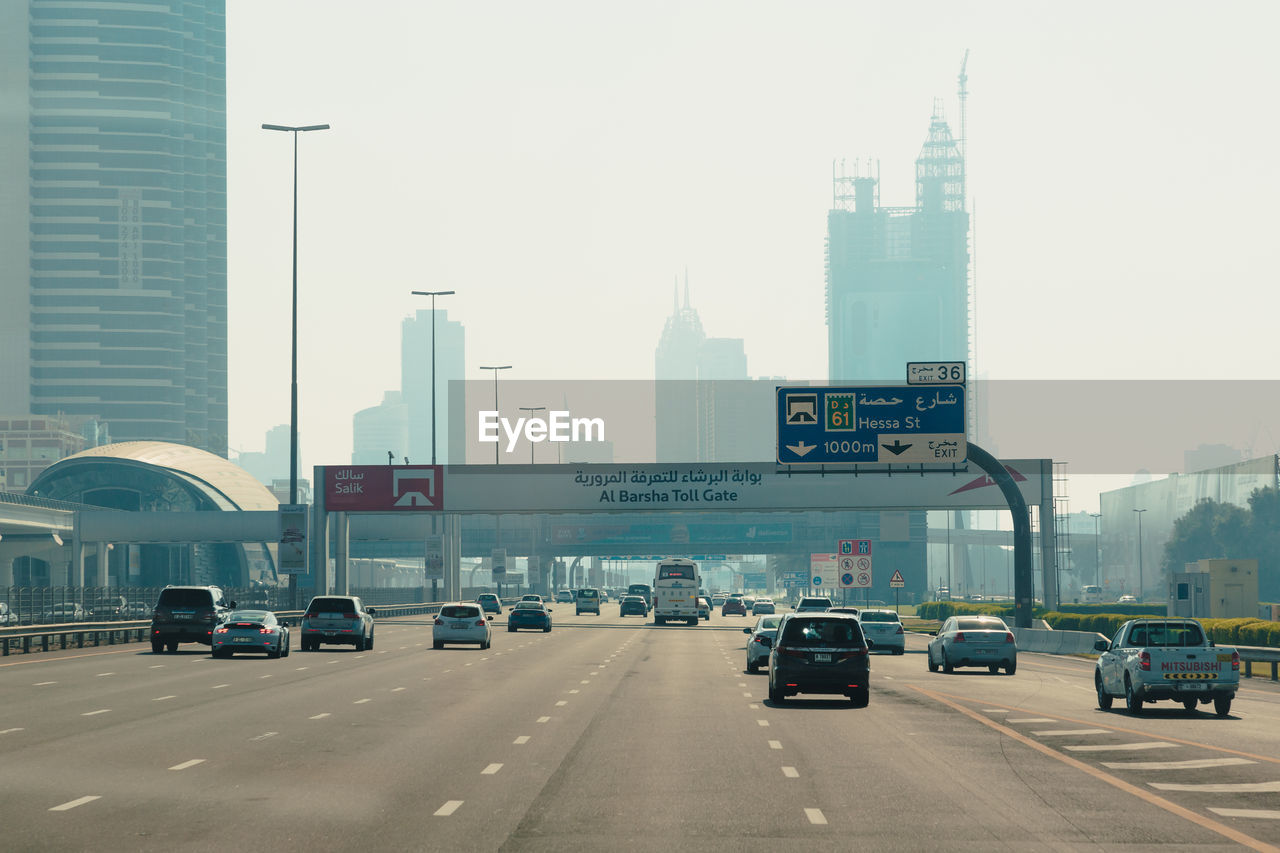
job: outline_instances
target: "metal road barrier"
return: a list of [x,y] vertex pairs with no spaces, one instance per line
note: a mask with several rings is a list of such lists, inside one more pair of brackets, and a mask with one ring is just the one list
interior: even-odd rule
[[1270,663],[1270,681],[1280,681],[1280,649],[1265,647],[1250,647],[1236,646],[1243,664],[1242,677],[1252,677],[1252,663]]
[[[141,620],[106,622],[83,622],[70,624],[32,625],[17,627],[0,628],[0,654],[8,657],[13,650],[29,654],[34,651],[47,652],[53,649],[81,648],[135,642],[148,642],[151,619]],[[372,605],[376,618],[429,614],[438,612],[443,602],[417,602],[417,603]],[[290,625],[297,625],[306,611],[300,610],[275,611],[278,619]],[[516,599],[503,599],[504,604],[513,604]]]
[[[1109,637],[1099,633],[1078,631],[1012,628],[1019,651],[1059,654],[1094,654],[1094,641],[1101,639],[1109,641]],[[1280,681],[1280,648],[1235,646],[1240,655],[1243,677],[1253,677],[1252,663],[1270,663],[1270,681]]]

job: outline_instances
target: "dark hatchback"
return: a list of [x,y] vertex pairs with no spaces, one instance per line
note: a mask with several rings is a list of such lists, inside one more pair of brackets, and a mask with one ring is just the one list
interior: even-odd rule
[[722,616],[735,615],[747,616],[748,612],[744,599],[740,597],[732,597],[725,599],[722,608]]
[[540,602],[530,601],[519,601],[508,613],[508,632],[514,632],[521,628],[531,629],[536,628],[549,633],[552,629],[552,619],[550,615],[550,609]]
[[869,650],[873,644],[865,638],[857,618],[848,614],[823,613],[789,615],[781,624],[769,656],[769,699],[780,704],[786,697],[798,694],[841,694],[849,697],[854,707],[866,707],[869,701]]
[[644,598],[639,595],[624,595],[620,601],[620,616],[634,615],[647,616],[648,612],[648,607]]

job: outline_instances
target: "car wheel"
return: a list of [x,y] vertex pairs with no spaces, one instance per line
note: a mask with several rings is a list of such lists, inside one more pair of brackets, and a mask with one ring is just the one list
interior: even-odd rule
[[443,641],[433,641],[433,649],[438,650],[443,649],[444,645]]
[[1016,670],[1016,660],[1010,662],[1005,666],[1005,670],[1006,674],[1011,676],[1015,674]]
[[941,665],[944,673],[948,673],[949,674],[954,672],[954,667],[948,660],[945,648],[941,652]]
[[510,633],[516,632],[517,628],[513,625],[508,625],[508,632],[512,632]]
[[152,652],[155,654],[159,654],[163,652],[164,648],[164,642],[160,640],[154,639],[151,642]]
[[906,652],[904,648],[893,649],[892,652],[893,655],[902,655]]
[[1189,713],[1193,713],[1197,710],[1198,700],[1194,698],[1184,699],[1183,704],[1184,710]]
[[480,647],[481,650],[488,650],[491,645],[490,641],[486,640],[481,642]]
[[291,650],[291,638],[286,638],[283,649],[282,654],[283,657],[289,657]]
[[1126,708],[1129,714],[1136,716],[1141,715],[1142,711],[1142,700],[1136,692],[1132,684],[1130,677],[1126,674],[1124,684],[1125,692]]
[[1229,715],[1232,702],[1232,696],[1220,696],[1214,698],[1214,706],[1215,712],[1218,717],[1224,718]]
[[552,629],[551,625],[548,625],[544,627],[543,632],[546,633],[550,632]]
[[926,652],[928,670],[933,673],[936,673],[938,669],[938,665],[934,662],[931,650],[927,649]]
[[1104,711],[1108,711],[1112,708],[1113,702],[1113,697],[1105,691],[1102,678],[1100,672],[1095,671],[1095,688],[1097,696],[1097,703],[1100,710]]
[[374,635],[375,634],[371,633],[368,638],[366,642],[366,650],[372,650],[374,647]]
[[169,641],[167,644],[167,650],[171,653],[176,653],[179,643],[176,641]]
[[771,680],[768,691],[769,701],[780,704],[786,699],[780,689],[776,689]]
[[665,625],[665,617],[655,616],[655,625]]
[[1000,666],[997,664],[992,664],[988,666],[989,674],[995,674],[999,672]]
[[698,620],[696,616],[687,620],[687,626],[695,626],[698,624]]
[[365,639],[363,635],[355,639],[355,651],[359,652],[363,652],[365,649]]
[[859,708],[866,708],[869,704],[869,688],[864,687],[849,696],[852,707]]
[[275,649],[270,650],[267,652],[267,656],[272,659],[279,659],[281,656],[281,651],[279,647]]
[[753,674],[758,673],[759,669],[759,664],[753,661],[748,661],[747,666],[747,672]]

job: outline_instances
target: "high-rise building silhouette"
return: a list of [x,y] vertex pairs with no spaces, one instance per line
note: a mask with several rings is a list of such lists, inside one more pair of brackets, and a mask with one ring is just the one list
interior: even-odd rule
[[408,451],[409,437],[407,410],[400,391],[387,391],[381,404],[359,411],[353,417],[353,442],[352,465],[398,464]]
[[227,448],[225,60],[224,3],[219,1],[138,3],[110,0],[0,3],[0,231],[0,410],[9,415],[26,412],[104,421],[116,440],[151,439],[190,444],[226,456]]
[[904,382],[908,361],[971,361],[971,303],[969,281],[969,218],[965,205],[965,167],[963,155],[938,107],[934,110],[927,137],[916,161],[916,202],[914,207],[880,206],[878,166],[853,167],[850,174],[842,164],[833,176],[833,204],[828,216],[826,275],[826,307],[829,336],[829,378],[831,382]]
[[[424,308],[402,322],[402,398],[407,410],[408,424],[408,447],[399,455],[407,456],[413,464],[429,464],[432,459],[432,311]],[[461,428],[450,429],[450,382],[454,381],[460,399],[465,370],[465,329],[462,323],[448,320],[448,310],[435,309],[435,347],[434,352],[436,389],[435,398],[436,460],[439,464],[464,462],[465,437]],[[456,415],[464,411],[461,401],[455,400]]]

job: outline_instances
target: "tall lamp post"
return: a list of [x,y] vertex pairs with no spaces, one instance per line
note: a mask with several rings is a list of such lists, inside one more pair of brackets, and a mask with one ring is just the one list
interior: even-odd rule
[[[546,410],[546,406],[541,406],[537,407],[519,407],[520,411],[532,413]],[[536,442],[530,441],[531,455],[531,465],[534,461],[534,447]]]
[[1094,581],[1095,585],[1100,585],[1101,566],[1100,557],[1100,521],[1101,513],[1089,513],[1095,520],[1095,576]]
[[[494,385],[494,411],[498,412],[498,372],[507,369],[511,369],[512,365],[503,365],[501,366],[481,366],[480,369],[493,371]],[[495,464],[500,464],[499,455],[498,457],[500,441],[495,442]]]
[[1138,566],[1139,570],[1138,599],[1143,600],[1143,571],[1142,514],[1148,510],[1144,509],[1134,509],[1133,511],[1137,513],[1138,521]]
[[[298,398],[297,385],[298,297],[297,274],[297,230],[298,192],[297,141],[299,133],[331,129],[329,124],[302,126],[288,126],[263,123],[262,129],[293,133],[293,212],[292,267],[291,386],[290,475],[290,503],[296,505],[298,501]],[[290,574],[289,595],[292,607],[297,607],[297,574]]]
[[414,295],[430,296],[431,300],[432,323],[431,346],[431,404],[432,426],[432,442],[431,465],[435,465],[437,461],[436,414],[436,376],[435,367],[436,355],[435,336],[436,324],[435,301],[436,296],[453,295],[456,291],[410,291]]

